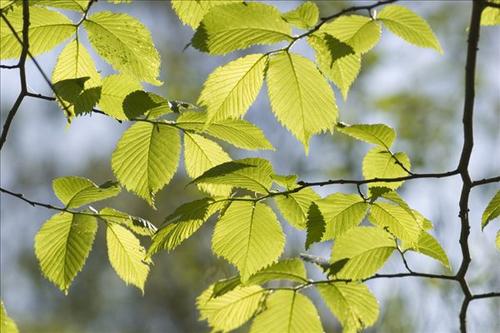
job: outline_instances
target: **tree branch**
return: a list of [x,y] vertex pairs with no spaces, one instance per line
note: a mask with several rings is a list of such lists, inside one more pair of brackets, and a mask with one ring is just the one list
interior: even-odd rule
[[472,295],[471,297],[471,301],[474,300],[488,298],[500,297],[500,292],[491,292],[489,293],[480,294]]
[[458,167],[463,182],[459,204],[460,210],[459,216],[461,221],[460,244],[463,259],[459,269],[456,275],[462,289],[464,296],[459,316],[461,333],[466,333],[467,329],[466,318],[468,306],[472,298],[471,292],[466,280],[466,276],[471,260],[468,240],[470,232],[469,211],[469,197],[472,186],[472,181],[468,169],[474,143],[473,130],[473,117],[475,93],[475,81],[477,56],[480,33],[480,25],[481,13],[484,8],[485,4],[484,0],[473,0],[471,16],[470,20],[465,75],[465,88],[463,118],[463,124],[464,138],[461,156]]
[[498,177],[486,178],[484,178],[480,180],[474,181],[472,182],[471,187],[473,187],[486,184],[497,182],[500,182],[500,176],[496,176]]
[[488,7],[496,8],[500,9],[500,3],[496,3],[488,1],[488,2],[485,3],[485,6]]
[[[28,0],[23,0],[22,10],[23,10],[22,44],[22,48],[19,62],[16,67],[19,68],[20,81],[21,89],[19,94],[15,102],[9,112],[3,126],[2,132],[0,136],[0,151],[2,148],[6,141],[9,130],[13,120],[18,111],[21,104],[27,92],[26,71],[25,67],[26,61],[27,56],[29,52],[29,27],[30,23],[29,16],[29,5]],[[2,18],[5,20],[11,30],[15,31],[2,13],[1,14]]]

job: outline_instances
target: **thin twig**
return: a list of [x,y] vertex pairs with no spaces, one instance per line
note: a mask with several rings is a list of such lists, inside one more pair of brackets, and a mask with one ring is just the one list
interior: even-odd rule
[[488,298],[500,297],[500,292],[491,292],[489,293],[480,294],[472,295],[471,297],[471,301],[474,300]]
[[500,182],[500,176],[496,176],[498,177],[486,178],[480,180],[474,181],[473,181],[471,185],[471,187],[473,187],[481,185],[488,184],[496,182]]

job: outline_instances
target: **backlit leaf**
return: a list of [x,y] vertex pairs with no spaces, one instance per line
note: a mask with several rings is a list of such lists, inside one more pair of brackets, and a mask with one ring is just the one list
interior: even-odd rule
[[482,216],[482,228],[483,228],[491,221],[500,216],[500,189],[491,200],[488,204]]
[[[76,29],[71,20],[61,13],[41,7],[30,7],[29,49],[31,54],[35,56],[48,51],[74,34]],[[3,19],[0,22],[0,59],[7,59],[20,58],[22,46]],[[22,39],[23,13],[22,6],[14,6],[4,14],[13,27],[20,39]]]
[[3,333],[19,333],[19,331],[16,324],[13,319],[9,317],[5,308],[3,301],[0,304],[0,331]]
[[323,237],[323,241],[333,239],[341,235],[350,229],[360,224],[365,216],[369,205],[357,194],[352,194],[334,193],[316,202],[325,220],[326,224],[325,232]]
[[259,286],[237,287],[221,296],[213,298],[209,296],[212,293],[213,285],[197,299],[197,306],[200,312],[200,319],[207,320],[209,325],[217,331],[227,332],[238,328],[251,318],[258,309],[265,290]]
[[380,146],[384,148],[389,149],[396,137],[396,134],[394,130],[388,126],[383,124],[363,124],[347,125],[341,124],[343,125],[337,126],[337,130],[341,133],[348,135],[362,141]]
[[210,74],[204,86],[198,101],[198,104],[207,108],[207,122],[210,123],[217,120],[222,120],[230,118],[239,118],[244,115],[257,96],[263,83],[265,70],[267,61],[267,57],[262,54],[252,54],[235,60],[225,65],[218,68]]
[[101,97],[99,103],[101,110],[107,114],[119,120],[128,120],[128,117],[123,107],[124,99],[131,93],[142,89],[141,84],[136,80],[126,75],[120,74],[116,74],[105,77],[102,82],[102,86]]
[[175,173],[179,162],[180,148],[180,138],[178,130],[169,126],[153,124],[145,122],[138,122],[125,131],[112,155],[111,163],[114,174],[123,186],[147,201],[150,205],[154,207],[154,195],[170,181]]
[[[480,24],[484,26],[491,26],[500,25],[500,8],[487,7],[482,11],[481,15],[481,19]],[[496,0],[491,0],[493,3],[500,4],[500,1]]]
[[206,14],[211,8],[216,6],[238,2],[238,0],[206,0],[202,1],[196,0],[171,0],[172,7],[177,15],[183,23],[190,26],[195,29],[197,28],[200,22]]
[[198,132],[203,132],[209,135],[227,142],[239,148],[248,149],[270,149],[274,150],[274,148],[264,135],[261,129],[249,122],[243,119],[228,119],[217,121],[212,121],[205,130],[204,129],[207,117],[206,112],[198,112],[188,111],[181,114],[178,118],[176,124],[180,127],[187,130],[192,130]]
[[106,239],[107,239],[108,254],[111,265],[122,280],[127,284],[132,284],[139,288],[144,293],[144,285],[149,272],[149,265],[145,261],[145,250],[131,231],[117,224],[111,223],[107,225]]
[[308,152],[308,143],[311,136],[326,131],[332,131],[337,117],[338,112],[333,92],[327,82],[311,61],[299,55],[282,52],[270,58],[267,80],[269,96],[273,113],[282,124],[291,131],[304,146]]
[[124,73],[129,74],[138,80],[147,82],[156,85],[160,85],[163,83],[157,79],[160,68],[160,59],[159,54],[154,45],[149,31],[143,24],[133,17],[123,13],[115,13],[107,11],[101,11],[92,15],[83,23],[87,31],[90,42],[97,53],[113,66],[113,68]]
[[307,233],[305,245],[306,251],[313,243],[321,241],[325,232],[325,221],[323,216],[316,203],[312,202],[308,210],[307,219]]
[[295,291],[289,290],[278,290],[269,296],[265,303],[266,309],[256,317],[250,329],[250,333],[267,333],[271,332],[290,333],[322,333],[323,330],[319,316],[315,307],[309,298]]
[[52,216],[41,228],[35,237],[35,253],[38,259],[43,275],[67,294],[70,284],[77,274],[82,268],[91,249],[97,229],[97,222],[95,218],[89,215],[77,214],[72,214],[64,212]]
[[384,264],[395,249],[396,243],[392,236],[381,228],[375,227],[354,227],[349,230],[337,238],[333,246],[331,262],[334,264],[345,259],[347,261],[336,275],[336,278],[359,280],[369,277],[376,273]]
[[233,201],[217,223],[214,232],[212,240],[212,246],[214,253],[226,259],[237,267],[241,276],[242,282],[246,282],[252,274],[269,265],[276,261],[284,249],[285,237],[277,218],[269,207],[261,203],[256,203],[245,201]]
[[299,258],[293,258],[280,261],[270,266],[259,271],[250,277],[247,284],[262,284],[274,280],[287,280],[296,282],[303,283],[307,282],[307,275],[304,264]]
[[403,243],[402,249],[404,250],[409,249],[421,253],[437,260],[446,268],[451,269],[450,265],[449,260],[444,250],[436,239],[430,234],[426,232],[422,232],[419,237],[417,242],[412,245],[407,243]]
[[[364,158],[362,167],[363,171],[363,175],[365,179],[382,178],[396,178],[408,176],[408,173],[396,162],[398,161],[409,171],[411,167],[410,160],[406,154],[402,152],[395,153],[393,157],[386,149],[379,147],[375,147],[366,154]],[[369,184],[369,188],[374,187],[386,187],[394,190],[402,185],[403,181],[393,182],[373,182]]]
[[150,222],[142,218],[133,216],[130,215],[112,208],[104,208],[99,211],[99,217],[110,223],[114,223],[122,225],[126,227],[135,233],[140,235],[147,236],[153,236],[157,230],[156,226]]
[[291,27],[281,17],[280,12],[274,7],[263,3],[249,2],[247,3],[238,3],[221,6],[207,13],[201,22],[192,40],[192,45],[200,51],[221,55],[237,50],[247,48],[253,45],[264,44],[271,44],[282,41],[291,41]]
[[377,202],[372,205],[370,211],[370,222],[382,228],[387,228],[390,233],[401,239],[412,243],[417,242],[423,230],[420,219],[419,221],[415,216],[400,206],[389,204],[390,203]]
[[369,17],[357,15],[348,15],[346,16],[342,16],[334,20],[333,22],[324,24],[320,29],[320,32],[325,32],[333,36],[342,42],[351,46],[356,53],[362,54],[367,52],[370,50],[379,42],[381,34],[381,28],[379,23]]
[[30,0],[30,5],[44,6],[76,11],[83,12],[85,11],[89,4],[89,0]]
[[280,212],[284,217],[288,223],[298,229],[306,229],[306,224],[308,210],[312,202],[320,199],[320,196],[315,191],[310,188],[306,188],[298,192],[276,196],[274,198]]
[[69,176],[65,177],[60,177],[53,180],[53,189],[56,195],[67,208],[77,208],[83,205],[113,197],[119,194],[121,190],[117,183],[109,182],[99,186],[86,178],[74,176]]
[[319,18],[319,10],[316,4],[312,1],[308,1],[303,3],[295,9],[283,14],[283,18],[288,22],[298,27],[303,29],[312,28],[317,22]]
[[377,320],[379,313],[379,306],[375,297],[370,291],[366,285],[358,283],[349,283],[337,282],[339,283],[319,284],[316,286],[322,298],[330,310],[337,318],[341,324],[344,332],[358,332],[365,328],[373,325]]
[[259,193],[267,194],[271,188],[272,182],[271,176],[273,172],[270,162],[266,160],[258,158],[247,158],[245,159],[237,160],[221,164],[210,169],[197,178],[192,181],[192,183],[201,184],[230,185],[234,187],[242,188]]
[[379,13],[377,19],[382,21],[389,30],[406,41],[417,46],[436,49],[440,53],[444,53],[439,42],[428,23],[422,18],[415,13],[405,7],[398,5],[386,5]]

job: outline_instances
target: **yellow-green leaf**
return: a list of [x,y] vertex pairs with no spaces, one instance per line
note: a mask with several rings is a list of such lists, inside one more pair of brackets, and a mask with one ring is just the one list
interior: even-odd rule
[[271,332],[282,333],[324,333],[319,316],[315,307],[309,298],[296,291],[288,290],[278,290],[269,296],[265,303],[266,309],[256,317],[250,329],[250,333],[267,333]]
[[95,218],[89,215],[77,214],[73,214],[64,212],[54,215],[48,220],[44,224],[35,237],[35,253],[39,261],[42,272],[47,278],[67,294],[68,290],[73,279],[82,268],[91,249],[97,229],[97,222]]
[[500,189],[491,200],[488,204],[485,210],[482,215],[482,228],[483,228],[491,221],[500,216]]
[[76,208],[91,203],[113,197],[119,194],[121,190],[117,183],[109,182],[99,186],[86,178],[74,176],[68,176],[66,177],[61,177],[54,179],[52,184],[54,192],[56,195],[67,208]]
[[423,227],[421,224],[421,220],[416,218],[415,215],[400,206],[382,202],[377,202],[372,205],[370,211],[370,222],[382,228],[387,228],[387,230],[398,238],[402,240],[414,243],[418,241],[420,236],[423,232]]
[[339,88],[342,94],[344,99],[346,99],[350,88],[360,71],[361,65],[361,57],[359,54],[355,54],[353,49],[345,46],[348,45],[325,33],[316,33],[308,37],[308,42],[315,51],[315,53],[318,65],[323,74]]
[[500,249],[500,229],[497,233],[496,238],[496,246],[499,251]]
[[311,136],[326,131],[332,131],[337,118],[338,112],[333,92],[327,82],[312,62],[304,57],[286,52],[282,52],[270,58],[267,80],[269,96],[273,112],[279,121],[295,135],[299,141],[303,143],[306,153],[308,149],[308,143]]
[[449,260],[444,250],[436,239],[430,234],[426,232],[422,232],[419,237],[417,242],[414,245],[404,242],[402,248],[404,250],[409,249],[423,254],[435,259],[441,263],[445,267],[451,270]]
[[198,132],[203,132],[218,139],[225,141],[239,148],[252,150],[257,149],[269,149],[274,150],[273,146],[267,139],[261,129],[249,122],[243,119],[228,119],[217,121],[212,121],[204,131],[207,116],[206,112],[201,112],[187,111],[178,116],[176,124],[181,128]]
[[339,124],[336,129],[341,133],[345,134],[362,141],[380,146],[384,148],[389,149],[396,137],[395,131],[390,127],[384,124],[359,124],[351,125]]
[[205,0],[201,1],[197,0],[172,0],[171,3],[173,9],[181,21],[185,24],[190,26],[195,29],[196,29],[203,18],[208,12],[212,7],[239,2],[241,1],[236,0]]
[[326,23],[321,27],[320,32],[325,32],[333,36],[342,42],[351,46],[356,53],[362,54],[367,52],[370,50],[379,42],[381,34],[381,28],[379,23],[369,17],[357,15],[351,15],[347,16],[342,16],[330,23]]
[[284,250],[285,236],[277,219],[272,210],[264,204],[245,201],[233,201],[217,223],[214,232],[212,240],[212,246],[214,253],[226,259],[237,267],[241,276],[242,282],[246,282],[252,274],[269,265],[276,261]]
[[19,331],[16,324],[13,319],[9,317],[5,308],[3,301],[0,304],[0,331],[3,333],[19,333]]
[[[196,178],[203,174],[204,172],[213,167],[232,160],[231,159],[228,154],[216,143],[199,135],[186,132],[184,136],[184,158],[186,170],[189,177]],[[232,187],[229,185],[198,184],[200,189],[214,196],[222,196],[227,197],[231,192]]]
[[[71,20],[61,13],[41,7],[30,7],[29,49],[31,54],[35,56],[48,51],[68,38],[77,31]],[[0,22],[0,59],[20,58],[22,48],[20,43],[7,25],[3,19]],[[5,13],[6,19],[10,22],[18,36],[22,39],[23,14],[22,6],[13,6],[12,9]]]
[[302,283],[307,283],[307,273],[303,262],[298,258],[293,258],[280,261],[274,264],[259,271],[250,277],[247,284],[261,284],[266,283],[273,280],[287,280]]
[[133,92],[143,89],[141,85],[138,81],[127,75],[121,74],[116,74],[105,77],[102,82],[102,86],[101,97],[99,103],[101,110],[107,114],[119,120],[129,120],[123,108],[123,103],[126,97]]
[[269,161],[258,158],[247,158],[239,160],[223,163],[208,170],[200,176],[192,181],[192,183],[203,184],[230,185],[234,187],[247,189],[253,192],[267,194],[271,188],[272,184],[271,176],[273,173],[272,167]]
[[197,300],[197,307],[200,312],[200,319],[207,320],[209,325],[216,331],[228,332],[241,326],[253,316],[259,307],[265,291],[260,286],[238,287],[218,297],[211,297],[213,292],[213,286],[209,287]]
[[150,222],[142,218],[129,215],[129,214],[116,210],[112,208],[104,208],[99,211],[99,217],[110,223],[114,223],[122,225],[126,227],[133,232],[140,235],[145,236],[153,236],[157,230],[156,226]]
[[89,0],[30,0],[30,5],[44,6],[76,11],[83,12],[86,10],[89,4]]
[[[362,165],[363,175],[365,179],[384,178],[396,178],[408,176],[408,172],[403,169],[405,168],[410,171],[411,165],[408,157],[404,152],[399,152],[393,155],[384,148],[379,147],[375,147],[368,152],[364,157]],[[369,188],[376,187],[384,187],[395,190],[402,185],[404,181],[395,181],[393,182],[373,182],[369,184]],[[404,168],[396,162],[399,161],[404,167]]]
[[304,29],[311,28],[318,22],[319,16],[319,10],[317,6],[314,2],[310,1],[306,1],[293,10],[292,10],[282,15],[284,19],[291,24]]
[[440,53],[443,53],[440,43],[429,25],[426,21],[415,13],[405,7],[398,5],[387,5],[379,13],[377,19],[382,21],[389,30],[406,41],[417,46],[428,48],[432,48],[436,50]]
[[341,283],[319,284],[316,286],[322,298],[331,312],[335,315],[341,324],[344,332],[358,332],[365,328],[373,325],[376,321],[379,315],[379,306],[375,297],[370,291],[366,285],[358,283]]
[[180,148],[180,138],[178,130],[169,126],[153,124],[145,122],[138,122],[125,131],[116,148],[112,155],[111,163],[114,174],[123,186],[147,201],[150,205],[154,207],[154,197],[155,193],[162,189],[172,178],[176,171],[179,162]]
[[[491,26],[500,25],[500,8],[487,7],[482,11],[481,16],[480,24],[484,26]],[[500,1],[496,0],[489,0],[492,2],[500,5]]]
[[285,195],[281,195],[277,196],[276,195],[274,199],[280,212],[289,224],[293,226],[298,229],[306,229],[306,223],[308,210],[312,202],[320,199],[320,197],[315,191],[310,188],[306,188],[298,192]]
[[134,285],[144,292],[144,285],[149,272],[149,266],[145,259],[145,250],[131,231],[115,223],[108,223],[106,235],[108,251],[108,254],[111,265],[120,278],[127,284],[129,283]]
[[348,230],[360,224],[365,216],[369,205],[357,194],[352,194],[334,193],[316,202],[326,222],[326,229],[322,240],[324,241],[333,239],[340,236]]
[[263,3],[249,2],[247,3],[238,3],[217,7],[207,13],[203,18],[192,40],[192,45],[199,50],[213,54],[222,55],[237,50],[260,44],[271,44],[283,41],[291,41],[291,26],[282,19],[279,11],[274,7]]
[[129,74],[138,80],[147,82],[156,85],[160,85],[163,83],[157,79],[160,69],[160,57],[158,52],[155,47],[149,31],[143,24],[133,17],[123,13],[115,13],[107,11],[101,11],[91,16],[83,23],[88,33],[89,39],[91,44],[98,54],[102,57],[118,71]]
[[267,57],[262,54],[252,54],[235,60],[225,65],[218,68],[209,75],[197,103],[207,108],[207,123],[209,124],[215,121],[231,118],[239,118],[243,116],[256,98],[261,88],[264,78],[264,73],[267,61]]
[[337,238],[332,249],[332,256],[331,260],[332,264],[345,261],[345,263],[336,275],[336,278],[345,279],[359,280],[370,277],[378,271],[384,264],[395,249],[396,244],[395,240],[389,233],[378,227],[354,227],[349,230]]

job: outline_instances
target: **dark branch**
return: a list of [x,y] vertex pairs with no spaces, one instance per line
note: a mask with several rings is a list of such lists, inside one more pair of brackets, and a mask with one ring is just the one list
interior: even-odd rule
[[471,292],[466,280],[466,276],[471,260],[470,251],[468,241],[470,232],[469,211],[469,197],[472,186],[472,181],[469,172],[469,165],[474,144],[473,129],[473,120],[475,93],[475,81],[477,56],[480,33],[480,24],[481,14],[485,4],[484,0],[474,0],[472,3],[472,10],[470,19],[466,62],[465,71],[465,87],[463,117],[463,121],[464,140],[458,168],[463,182],[459,204],[460,211],[459,215],[461,224],[461,229],[459,241],[463,258],[459,269],[456,275],[462,289],[464,296],[459,316],[461,333],[466,333],[467,329],[466,318],[468,306],[472,298]]
[[488,2],[486,2],[485,5],[487,7],[497,8],[500,9],[500,3]]
[[471,187],[473,187],[486,184],[497,182],[500,182],[500,176],[496,176],[498,177],[486,178],[480,180],[474,181],[473,181],[471,185]]
[[17,65],[0,65],[0,68],[3,69],[15,69],[19,68],[19,64],[15,64]]
[[474,300],[488,298],[500,297],[500,292],[491,292],[489,293],[480,294],[472,295],[471,297],[471,301]]
[[[29,5],[28,0],[23,0],[23,16],[22,39],[21,43],[22,45],[21,53],[19,62],[17,66],[19,70],[21,90],[15,102],[9,112],[5,121],[0,138],[0,151],[2,148],[6,141],[9,130],[13,120],[18,111],[27,91],[26,72],[25,65],[27,56],[29,52],[29,27],[30,23],[29,18]],[[10,23],[5,17],[3,13],[0,14],[11,30],[15,32],[15,31]]]

